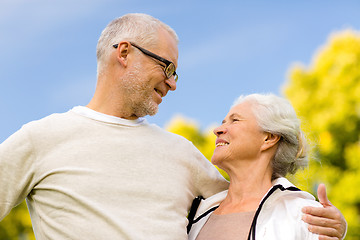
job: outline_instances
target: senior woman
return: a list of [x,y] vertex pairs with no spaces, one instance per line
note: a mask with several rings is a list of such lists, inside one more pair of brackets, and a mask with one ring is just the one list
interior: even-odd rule
[[301,209],[305,206],[321,206],[310,193],[301,191],[284,178],[288,174],[293,174],[299,169],[308,165],[306,140],[300,129],[300,123],[293,108],[287,100],[271,94],[265,95],[253,94],[239,97],[223,121],[221,126],[214,130],[216,137],[216,147],[211,162],[227,172],[230,178],[230,185],[228,190],[215,195],[201,202],[193,221],[189,235],[189,239],[204,240],[260,239],[293,240],[319,239],[319,235],[309,232],[306,222],[301,221]]

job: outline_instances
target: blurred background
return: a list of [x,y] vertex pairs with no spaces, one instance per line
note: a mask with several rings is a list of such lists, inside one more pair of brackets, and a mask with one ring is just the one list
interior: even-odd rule
[[[86,105],[92,97],[96,82],[96,57],[95,50],[98,38],[103,28],[113,19],[129,12],[140,12],[150,14],[173,27],[179,35],[179,66],[177,70],[179,77],[177,89],[166,96],[157,115],[147,120],[190,139],[210,159],[214,146],[214,137],[211,130],[222,121],[236,97],[243,94],[272,92],[285,97],[291,101],[303,123],[303,128],[312,146],[312,160],[309,168],[289,178],[300,187],[314,194],[320,181],[326,184],[330,200],[342,211],[349,224],[347,239],[360,239],[360,157],[360,40],[359,1],[263,1],[180,1],[175,2],[135,0],[130,1],[94,0],[57,0],[49,1],[1,0],[0,8],[0,143],[27,122],[41,118],[55,112],[64,112],[77,105]],[[26,206],[24,203],[14,209],[0,224],[0,239],[34,239]]]

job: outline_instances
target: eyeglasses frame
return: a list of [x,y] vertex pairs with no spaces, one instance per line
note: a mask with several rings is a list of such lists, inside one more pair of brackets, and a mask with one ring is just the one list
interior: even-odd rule
[[[169,72],[170,67],[174,69],[175,69],[175,67],[174,63],[164,58],[163,58],[156,54],[151,52],[150,51],[143,48],[134,43],[130,42],[129,42],[130,44],[139,50],[144,54],[153,58],[165,64],[164,72],[166,77],[169,79],[172,76],[174,76],[174,79],[176,83],[178,79],[178,76],[175,70],[174,71],[173,73]],[[116,44],[112,45],[115,49],[119,47],[117,46],[120,44]]]

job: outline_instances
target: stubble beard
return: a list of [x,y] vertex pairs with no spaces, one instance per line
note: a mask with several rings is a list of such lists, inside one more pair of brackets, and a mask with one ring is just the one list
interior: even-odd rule
[[123,88],[126,95],[127,103],[129,108],[132,112],[132,114],[138,117],[143,117],[147,115],[154,116],[158,111],[158,105],[153,99],[153,94],[154,88],[150,85],[149,81],[144,78],[141,74],[142,73],[141,69],[142,69],[140,64],[136,64],[133,70],[126,75],[122,80]]

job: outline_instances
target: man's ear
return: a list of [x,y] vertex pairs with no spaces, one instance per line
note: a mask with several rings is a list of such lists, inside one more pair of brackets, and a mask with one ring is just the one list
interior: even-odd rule
[[273,147],[274,146],[279,142],[280,138],[280,136],[275,134],[269,133],[265,133],[264,140],[262,148],[262,150],[266,150]]
[[128,64],[129,59],[128,57],[130,49],[130,43],[126,41],[123,41],[119,43],[117,49],[117,59],[121,65],[122,64],[125,68]]

